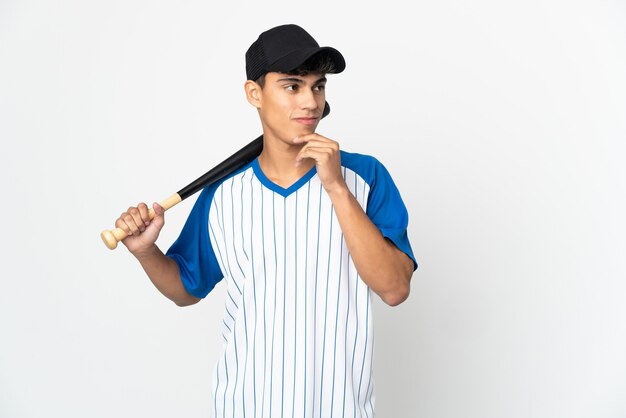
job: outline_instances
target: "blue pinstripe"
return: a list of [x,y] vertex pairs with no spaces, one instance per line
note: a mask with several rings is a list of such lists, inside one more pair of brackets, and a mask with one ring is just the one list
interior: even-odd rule
[[[226,262],[225,267],[227,267],[229,275],[232,279],[232,282],[235,286],[240,294],[242,293],[240,288],[237,283],[232,273],[230,266],[231,263],[228,262],[229,258],[228,252],[228,248],[226,245],[224,248],[225,254],[225,258]],[[220,189],[221,194],[220,201],[220,209],[219,213],[221,218],[220,230],[221,230],[223,236],[225,236],[224,223],[223,199],[223,188]],[[221,252],[220,255],[221,258]],[[215,238],[215,234],[214,235]]]
[[[341,291],[341,273],[343,269],[340,268],[339,271],[338,282],[336,310],[335,327],[334,343],[333,366],[333,383],[331,393],[331,408],[330,410],[332,414],[334,403],[335,383],[336,365],[337,343],[337,336],[338,322],[340,306],[339,304]],[[340,251],[340,259],[339,263],[341,266],[343,255],[343,251]],[[343,235],[342,233],[341,247],[343,248]]]
[[[308,182],[307,197],[307,210],[305,230],[306,230],[305,249],[305,284],[304,282],[305,295],[304,299],[305,307],[304,311],[306,316],[308,313],[307,304],[308,296],[307,298],[308,286],[308,237],[309,225],[310,193],[310,182]],[[306,411],[307,405],[307,361],[307,353],[308,341],[307,324],[308,322],[305,317],[304,326],[305,328],[304,333],[305,337],[304,352],[304,399],[303,403]]]
[[[242,278],[242,280],[245,276],[239,260],[235,246],[235,223],[231,223],[232,227],[232,239],[233,253]],[[233,187],[235,182],[234,179],[231,179],[231,215],[232,219],[235,219],[234,208]]]
[[[243,212],[243,206],[241,209],[241,228],[242,250],[243,250],[245,257],[246,255],[246,260],[249,260],[248,253],[247,255],[245,241],[243,232],[244,228],[243,227],[244,223]],[[241,201],[243,201],[244,184],[244,180],[246,173],[245,171],[241,177]],[[245,408],[244,411],[245,413]]]
[[267,269],[266,265],[265,240],[264,215],[265,211],[264,194],[261,190],[261,218],[263,258],[264,276],[263,278],[264,288],[263,322],[263,345],[264,349],[263,358],[264,363],[263,370],[263,386],[262,399],[261,416],[264,416],[265,396],[265,390],[267,371],[267,328],[266,311],[265,306],[267,306]]
[[[329,246],[329,250],[327,262],[326,292],[325,298],[324,317],[324,332],[322,348],[322,365],[320,379],[320,418],[323,410],[322,406],[323,396],[324,371],[326,343],[327,323],[328,297],[328,293],[330,277],[330,258],[332,251],[332,231],[333,227],[332,216],[331,217],[329,240],[330,240]],[[331,215],[333,210],[331,206]]]
[[[320,182],[319,191],[319,197],[318,220],[317,242],[316,257],[315,277],[314,306],[314,312],[313,319],[314,317],[313,350],[313,357],[315,362],[316,356],[317,338],[317,289],[319,261],[319,243],[320,231],[321,227],[320,222],[321,217],[322,195],[322,186]],[[315,409],[315,390],[313,390],[313,416]]]
[[[297,337],[298,311],[297,300],[298,294],[297,290],[298,278],[298,249],[297,245],[298,239],[297,240],[298,222],[298,191],[296,191],[295,199],[294,234],[294,261],[295,265],[294,272],[294,310],[295,314],[294,329],[294,344],[293,349],[294,353],[293,374],[293,381],[292,385],[293,389],[292,398],[292,418],[295,418],[296,378],[297,360]],[[305,322],[306,320],[306,314],[305,317]]]
[[286,221],[286,203],[283,197],[283,266],[283,313],[282,317],[283,321],[282,328],[282,359],[281,396],[282,401],[281,404],[281,411],[280,416],[282,417],[284,413],[284,407],[285,393],[284,389],[285,367],[285,327],[286,305],[286,287],[287,269],[286,265],[287,259],[287,253],[286,251],[287,247],[286,232],[287,228]]
[[[256,384],[256,343],[257,339],[256,336],[257,330],[258,314],[256,292],[256,277],[255,270],[253,267],[252,271],[253,293],[254,298],[255,318],[254,329],[252,365],[253,373],[253,399],[254,397],[253,408],[254,411],[253,416],[256,418],[257,413],[257,400],[256,393],[257,395]],[[252,184],[255,177],[253,172],[250,181],[250,196],[251,200],[250,209],[251,226],[250,231],[250,242],[253,243],[254,223],[254,196]],[[254,246],[251,244],[251,257],[252,263],[254,266]]]
[[269,396],[270,400],[270,404],[269,407],[272,412],[272,405],[273,399],[272,395],[273,389],[274,351],[275,334],[276,316],[276,304],[277,284],[278,276],[277,278],[278,271],[276,267],[278,263],[277,255],[276,236],[275,208],[275,194],[272,194],[272,207],[273,221],[272,228],[274,236],[274,267],[274,308],[272,326],[272,341],[271,354],[270,377],[270,392]]
[[[365,330],[366,328],[365,346],[363,352],[363,358],[361,367],[361,371],[359,383],[358,394],[358,399],[360,402],[361,398],[361,390],[365,360],[368,346],[367,345],[369,330],[369,310],[370,309],[366,309],[366,323]],[[368,288],[367,307],[368,308],[369,308],[369,303],[370,299],[369,296],[369,290]],[[367,415],[367,410],[366,412],[366,417]]]

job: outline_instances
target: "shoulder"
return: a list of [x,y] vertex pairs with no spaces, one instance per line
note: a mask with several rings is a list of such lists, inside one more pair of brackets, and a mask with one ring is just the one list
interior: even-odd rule
[[366,183],[371,184],[375,182],[379,178],[383,176],[387,177],[389,174],[385,166],[378,159],[373,156],[364,154],[354,153],[342,150],[341,153],[341,165],[346,168],[354,172],[358,175],[363,178]]

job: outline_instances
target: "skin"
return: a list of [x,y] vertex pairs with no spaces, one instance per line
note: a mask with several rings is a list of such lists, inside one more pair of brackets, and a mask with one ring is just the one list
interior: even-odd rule
[[[280,73],[267,73],[263,87],[251,80],[246,81],[244,87],[248,102],[257,109],[263,129],[264,147],[259,159],[259,164],[265,175],[275,183],[285,188],[293,184],[315,165],[319,177],[332,202],[348,248],[361,279],[390,306],[395,306],[406,300],[409,294],[413,267],[412,260],[381,234],[380,230],[372,223],[348,188],[342,176],[339,143],[315,132],[325,104],[325,92],[326,78],[318,73],[297,76]],[[155,286],[167,297],[180,306],[197,303],[200,299],[188,294],[183,287],[177,264],[160,250],[155,243],[164,224],[163,210],[158,204],[154,203],[155,218],[149,221],[147,206],[142,203],[135,207],[131,207],[118,218],[116,225],[130,234],[123,242],[131,253],[137,258]]]

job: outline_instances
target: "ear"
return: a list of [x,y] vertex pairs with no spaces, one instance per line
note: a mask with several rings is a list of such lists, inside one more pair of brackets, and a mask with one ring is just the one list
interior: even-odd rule
[[255,82],[251,80],[247,80],[244,85],[247,100],[250,104],[258,109],[261,107],[262,95],[262,89],[260,85]]

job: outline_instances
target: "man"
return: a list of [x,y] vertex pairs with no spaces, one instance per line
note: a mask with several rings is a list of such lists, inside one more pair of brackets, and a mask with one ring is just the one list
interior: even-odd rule
[[179,237],[165,255],[154,245],[164,222],[163,209],[154,203],[155,218],[150,221],[145,203],[128,209],[115,223],[130,234],[123,242],[140,263],[153,283],[164,295],[182,307],[203,299],[220,280],[225,279],[227,286],[222,332],[222,352],[215,369],[211,412],[216,417],[325,417],[374,415],[372,372],[373,346],[371,308],[371,290],[393,307],[408,298],[411,275],[417,266],[406,233],[408,214],[398,191],[386,169],[372,157],[340,151],[338,143],[315,132],[319,122],[329,109],[325,99],[326,74],[343,72],[345,65],[344,57],[334,48],[322,47],[303,29],[295,25],[282,25],[263,32],[247,51],[245,92],[248,102],[257,109],[264,135],[264,150],[253,162],[201,192]]

